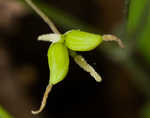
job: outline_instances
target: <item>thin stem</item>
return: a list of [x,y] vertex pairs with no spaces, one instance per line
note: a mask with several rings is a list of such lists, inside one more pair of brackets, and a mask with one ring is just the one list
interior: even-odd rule
[[34,4],[31,0],[25,0],[32,9],[43,19],[45,23],[47,23],[51,30],[55,33],[60,34],[60,33],[53,22],[52,21],[52,20],[47,17],[39,8],[35,5]]
[[75,62],[84,70],[89,73],[90,73],[90,74],[97,82],[101,82],[102,81],[102,77],[98,74],[92,66],[88,64],[86,60],[85,61],[84,57],[81,57],[83,56],[76,54],[78,53],[70,52],[71,56],[73,57]]
[[43,112],[42,111],[46,105],[47,100],[48,96],[52,89],[53,85],[51,84],[50,83],[47,87],[43,97],[43,99],[41,103],[41,105],[39,109],[39,110],[35,111],[31,111],[33,112],[31,113],[35,115],[41,113],[39,112]]
[[123,43],[119,38],[115,36],[110,34],[107,34],[102,36],[104,42],[105,41],[116,41],[121,48],[124,48],[125,47]]

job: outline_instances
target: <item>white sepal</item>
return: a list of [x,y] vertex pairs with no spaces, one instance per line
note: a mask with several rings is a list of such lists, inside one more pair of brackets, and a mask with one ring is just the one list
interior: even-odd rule
[[38,40],[43,41],[54,42],[52,43],[57,42],[61,40],[61,35],[59,34],[53,33],[49,33],[51,34],[44,34],[39,36],[38,39]]

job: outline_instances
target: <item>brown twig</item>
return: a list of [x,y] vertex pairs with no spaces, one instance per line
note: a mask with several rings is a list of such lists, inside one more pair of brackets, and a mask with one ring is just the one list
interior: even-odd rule
[[108,34],[102,36],[104,42],[105,41],[113,41],[117,42],[120,47],[123,48],[125,47],[123,43],[119,38],[114,35]]
[[31,113],[35,115],[38,114],[43,110],[46,105],[47,100],[48,96],[52,89],[53,85],[51,84],[50,83],[47,87],[43,97],[43,99],[41,103],[41,105],[39,109],[39,110],[35,111],[31,111],[33,112]]
[[90,73],[90,74],[97,82],[101,82],[102,80],[101,76],[97,73],[93,67],[87,63],[85,59],[80,55],[76,55],[75,57],[74,55],[74,59],[77,64],[84,70],[89,73]]
[[47,17],[39,8],[35,5],[34,4],[31,0],[25,0],[32,9],[43,19],[43,22],[44,20],[46,24],[47,23],[51,30],[55,33],[60,34],[59,30],[57,28],[50,18]]

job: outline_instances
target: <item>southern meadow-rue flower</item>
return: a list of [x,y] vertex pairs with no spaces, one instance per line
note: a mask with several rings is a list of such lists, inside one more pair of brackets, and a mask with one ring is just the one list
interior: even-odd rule
[[96,72],[92,66],[88,64],[86,60],[80,55],[79,55],[74,51],[90,51],[94,49],[101,44],[102,41],[115,41],[123,48],[124,46],[120,39],[113,35],[102,35],[90,33],[78,30],[71,30],[63,34],[60,33],[52,21],[41,11],[30,1],[32,0],[25,0],[28,4],[28,5],[32,7],[36,12],[48,25],[54,33],[40,35],[37,40],[52,42],[48,50],[48,61],[50,72],[50,78],[49,83],[44,94],[42,102],[39,110],[35,111],[32,111],[32,114],[37,114],[41,112],[44,108],[45,107],[47,98],[53,86],[60,82],[64,79],[68,72],[69,66],[69,55],[74,58],[74,60],[78,65],[92,76],[97,82],[101,82],[102,80],[101,76]]

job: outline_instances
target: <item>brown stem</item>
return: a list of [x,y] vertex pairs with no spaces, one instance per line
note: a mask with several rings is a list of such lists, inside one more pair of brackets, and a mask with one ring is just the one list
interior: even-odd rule
[[42,111],[46,105],[47,100],[48,96],[52,89],[53,85],[51,84],[50,83],[47,87],[43,97],[43,99],[41,103],[41,105],[39,109],[40,110],[32,111],[32,115],[33,113],[35,115],[41,113],[39,112],[43,112]]
[[44,23],[47,23],[51,30],[55,33],[60,34],[59,30],[57,28],[50,18],[47,17],[39,8],[35,5],[34,4],[31,0],[25,0],[32,9],[46,22]]
[[114,35],[108,34],[102,36],[104,42],[105,41],[113,41],[117,42],[120,47],[123,48],[125,47],[123,43],[119,38]]
[[101,82],[102,80],[101,76],[97,73],[93,67],[87,63],[85,59],[80,55],[76,55],[74,56],[72,55],[75,61],[81,68],[87,72],[89,72],[92,77],[98,82]]

